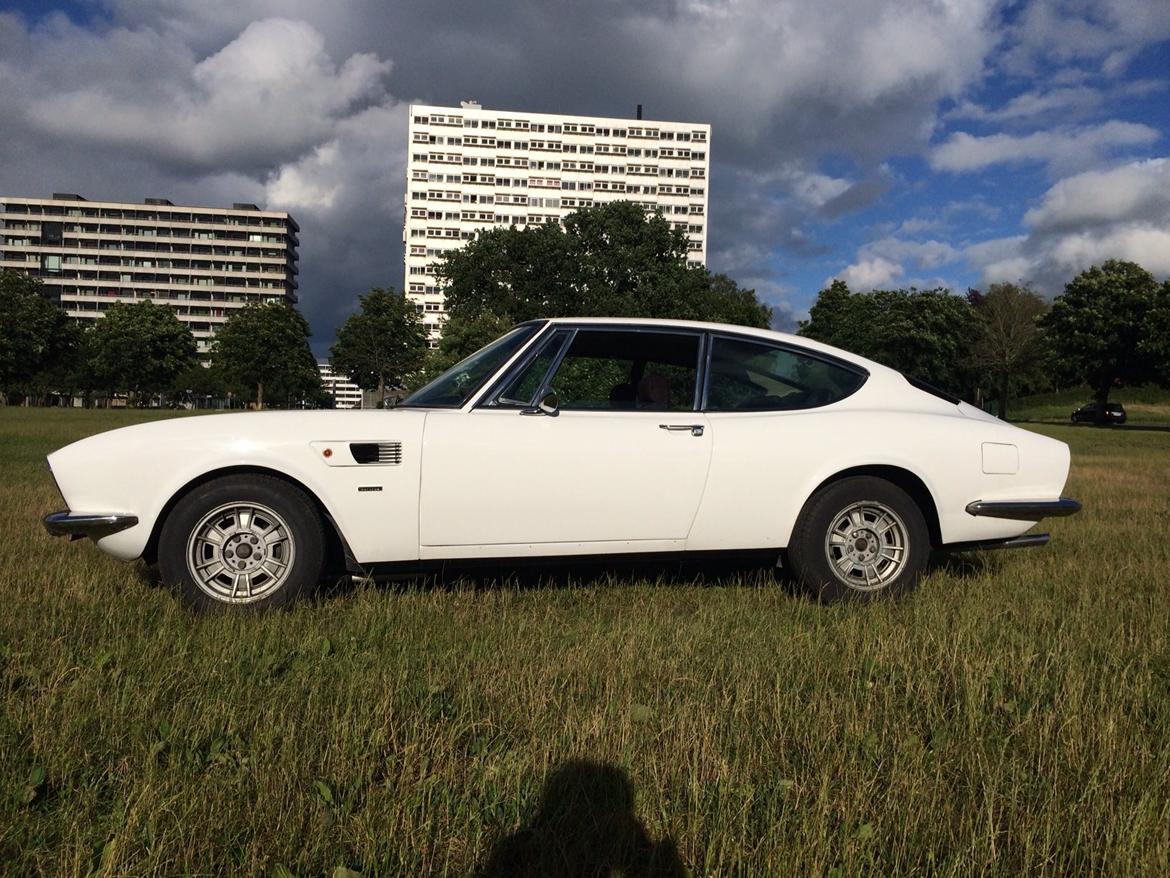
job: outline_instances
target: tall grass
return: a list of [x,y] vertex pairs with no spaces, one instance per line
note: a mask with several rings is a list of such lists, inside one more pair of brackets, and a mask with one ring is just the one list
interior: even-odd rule
[[529,867],[580,875],[604,863],[696,874],[1170,874],[1170,466],[1170,436],[1052,428],[1075,452],[1069,493],[1085,501],[1082,515],[1050,523],[1054,543],[1048,549],[964,557],[935,569],[915,595],[898,603],[824,608],[797,597],[766,572],[619,574],[549,569],[539,581],[462,580],[366,586],[285,612],[194,617],[136,567],[43,535],[38,516],[60,504],[40,457],[69,439],[125,421],[125,415],[0,410],[0,602],[0,780],[0,873],[18,875],[322,875],[343,867],[368,875],[503,873]]

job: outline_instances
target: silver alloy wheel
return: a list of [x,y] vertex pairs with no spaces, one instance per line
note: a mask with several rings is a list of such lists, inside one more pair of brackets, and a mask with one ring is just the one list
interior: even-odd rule
[[873,591],[883,588],[896,578],[906,564],[909,546],[908,529],[897,513],[883,503],[872,501],[864,501],[852,504],[837,514],[826,534],[824,545],[827,559],[837,576],[848,586],[859,591]]
[[256,503],[234,502],[220,506],[203,516],[190,533],[187,546],[187,564],[189,572],[200,589],[213,599],[224,603],[245,604],[257,601],[276,591],[289,576],[295,559],[296,549],[291,529],[282,517],[270,508]]

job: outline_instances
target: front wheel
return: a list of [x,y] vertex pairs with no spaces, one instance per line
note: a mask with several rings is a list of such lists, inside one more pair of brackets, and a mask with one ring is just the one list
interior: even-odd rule
[[163,581],[178,587],[186,603],[203,610],[235,606],[265,608],[286,605],[315,588],[321,577],[325,551],[325,538],[321,519],[308,495],[295,486],[274,477],[259,475],[235,475],[216,479],[194,489],[177,503],[163,524],[159,542],[159,566]]
[[876,477],[850,477],[834,483],[819,491],[808,501],[794,528],[788,551],[791,566],[804,587],[823,601],[862,600],[908,592],[914,588],[929,560],[931,549],[928,529],[923,514],[913,499],[896,485]]

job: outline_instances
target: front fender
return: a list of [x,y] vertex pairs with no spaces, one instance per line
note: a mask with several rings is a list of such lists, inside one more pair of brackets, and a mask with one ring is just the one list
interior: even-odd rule
[[[99,547],[118,559],[129,560],[142,556],[163,512],[186,487],[224,470],[266,470],[297,482],[312,494],[334,521],[357,561],[406,560],[418,558],[417,508],[421,451],[422,417],[391,418],[386,412],[375,412],[371,418],[342,417],[343,413],[305,413],[301,417],[266,420],[264,415],[215,416],[167,421],[116,430],[83,440],[49,455],[49,462],[66,503],[73,512],[103,511],[136,515],[140,521],[134,527],[98,539]],[[389,439],[403,443],[402,461],[391,466],[330,466],[322,456],[323,448],[334,445],[343,454],[349,441],[383,441]]]

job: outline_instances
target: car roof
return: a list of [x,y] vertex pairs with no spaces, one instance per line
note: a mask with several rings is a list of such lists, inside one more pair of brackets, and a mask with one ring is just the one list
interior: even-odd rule
[[560,317],[547,319],[549,323],[556,325],[564,324],[577,325],[587,324],[610,325],[630,325],[651,328],[678,328],[725,333],[755,337],[820,352],[860,366],[870,371],[894,371],[885,366],[845,350],[804,337],[775,330],[724,323],[685,320],[650,318],[613,317]]

